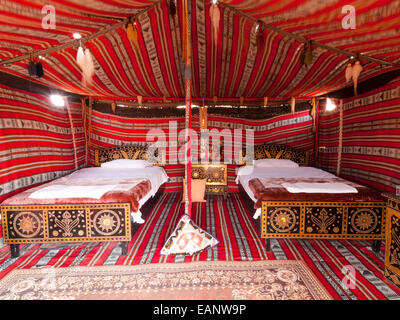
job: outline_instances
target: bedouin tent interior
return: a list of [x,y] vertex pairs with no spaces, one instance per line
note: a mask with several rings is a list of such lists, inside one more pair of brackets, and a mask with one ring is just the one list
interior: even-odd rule
[[400,1],[232,0],[51,0],[3,0],[0,9],[0,200],[2,223],[0,249],[0,299],[226,299],[379,300],[400,298]]

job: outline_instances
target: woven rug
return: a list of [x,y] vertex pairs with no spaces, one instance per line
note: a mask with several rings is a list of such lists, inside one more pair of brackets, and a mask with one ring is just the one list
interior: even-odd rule
[[51,300],[55,299],[92,300],[123,300],[224,300],[331,300],[331,296],[309,269],[302,261],[290,260],[283,261],[225,262],[195,262],[180,264],[154,264],[130,266],[77,267],[69,268],[52,268],[17,270],[13,271],[0,281],[0,300]]

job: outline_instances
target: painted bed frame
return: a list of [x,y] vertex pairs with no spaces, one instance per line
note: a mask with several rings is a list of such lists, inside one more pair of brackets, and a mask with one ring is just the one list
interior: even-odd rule
[[[255,223],[261,237],[265,242],[266,251],[271,251],[271,243],[270,239],[277,238],[326,239],[354,239],[373,240],[373,251],[378,252],[382,241],[385,237],[385,227],[386,201],[371,202],[324,201],[320,201],[262,201],[262,212],[260,218],[256,219]],[[256,146],[254,150],[254,159],[278,158],[291,160],[302,166],[307,166],[309,162],[308,152],[297,150],[289,146],[264,144]],[[255,213],[254,203],[248,195],[241,184],[239,184],[240,191],[251,214]]]
[[[68,204],[58,205],[54,204],[38,205],[1,205],[3,236],[4,244],[10,244],[11,257],[19,257],[19,244],[32,243],[50,243],[91,242],[118,241],[121,245],[121,254],[126,256],[128,249],[128,244],[140,225],[131,220],[131,203],[105,203],[101,204]],[[95,150],[95,165],[99,166],[104,162],[117,159],[147,159],[147,145],[131,145],[106,149]],[[162,188],[141,207],[142,218],[146,218],[150,210],[162,193]],[[155,165],[164,165],[165,154],[160,152],[161,162],[156,162]]]

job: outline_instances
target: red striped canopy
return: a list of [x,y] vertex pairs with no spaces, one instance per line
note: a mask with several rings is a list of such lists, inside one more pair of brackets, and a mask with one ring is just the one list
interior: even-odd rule
[[[346,0],[307,1],[291,0],[224,0],[219,3],[221,18],[217,45],[213,43],[209,10],[210,0],[190,0],[193,97],[245,98],[261,98],[265,97],[283,99],[318,96],[352,85],[345,81],[345,69],[349,60],[348,56],[316,46],[314,47],[312,64],[308,67],[300,65],[300,56],[305,43],[263,27],[264,45],[257,49],[256,32],[257,20],[261,20],[273,27],[326,45],[394,63],[400,63],[400,1]],[[138,49],[131,43],[123,25],[83,44],[92,51],[96,70],[93,82],[89,87],[81,83],[81,71],[76,62],[77,45],[43,56],[44,78],[31,80],[48,86],[79,94],[105,98],[136,97],[166,97],[177,98],[185,96],[184,83],[181,67],[181,36],[182,12],[181,1],[177,0],[177,14],[173,16],[169,13],[169,0],[154,1],[146,0],[54,0],[50,1],[34,0],[2,0],[0,10],[0,60],[7,60],[30,52],[55,46],[71,41],[73,32],[77,32],[85,37],[118,23],[123,19],[142,11],[137,17],[138,39]],[[383,65],[362,60],[363,68],[359,82],[399,67],[388,64]],[[0,70],[29,80],[28,59],[4,65],[0,62]],[[42,7],[48,4],[56,8],[56,29],[42,29]],[[344,29],[341,22],[347,13],[342,11],[347,4],[355,8],[356,29]]]

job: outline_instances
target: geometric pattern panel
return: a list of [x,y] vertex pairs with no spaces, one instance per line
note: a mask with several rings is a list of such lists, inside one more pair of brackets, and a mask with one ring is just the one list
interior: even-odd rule
[[386,239],[385,262],[385,276],[394,283],[400,287],[400,199],[398,196],[397,198],[389,197],[388,202],[386,224]]
[[32,239],[36,238],[43,239],[44,237],[44,223],[43,218],[42,211],[38,210],[22,210],[20,211],[14,210],[7,212],[7,218],[2,212],[3,221],[6,221],[6,226],[3,225],[4,231],[4,237],[6,237],[6,231],[9,238],[18,239]]
[[276,206],[269,206],[266,212],[267,220],[265,219],[262,220],[262,226],[263,232],[275,234],[300,234],[301,206],[292,206],[288,207]]
[[317,206],[313,207],[306,207],[305,222],[305,234],[315,234],[317,235],[322,234],[337,234],[342,232],[343,219],[344,213],[343,207],[331,206],[333,207],[321,206],[322,207]]
[[99,149],[95,150],[95,165],[99,167],[102,163],[114,160],[121,159],[141,160],[145,160],[146,158],[147,146],[137,145],[132,145],[128,146],[123,146],[114,148],[106,149]]
[[400,215],[396,216],[397,215],[392,215],[390,218],[390,224],[391,228],[389,232],[390,232],[390,241],[387,245],[389,246],[389,260],[391,265],[400,270]]
[[206,185],[227,185],[227,165],[221,164],[211,165],[213,164],[195,165],[193,163],[191,171],[192,179],[206,179]]
[[285,145],[272,145],[265,144],[261,145],[256,145],[254,148],[254,160],[263,159],[285,159],[293,161],[301,165],[306,166],[308,163],[308,153]]
[[130,207],[130,203],[112,203],[108,204],[55,205],[13,206],[1,206],[3,229],[3,238],[5,243],[15,244],[30,243],[59,242],[86,242],[109,241],[131,241]]
[[102,163],[114,160],[122,159],[139,160],[145,160],[149,161],[152,165],[161,165],[161,166],[165,164],[165,151],[157,148],[152,149],[146,144],[143,145],[139,144],[132,144],[118,147],[98,149],[95,150],[95,166],[101,166]]
[[261,238],[285,238],[338,239],[342,238],[351,239],[365,239],[384,240],[385,202],[365,202],[361,203],[349,202],[308,202],[296,201],[288,202],[262,201],[261,232]]
[[85,209],[79,210],[50,210],[47,212],[49,233],[47,237],[54,239],[64,238],[71,237],[87,237],[86,222],[86,218]]
[[383,225],[384,220],[382,219],[383,215],[384,208],[382,207],[369,208],[363,207],[348,207],[348,234],[381,234],[383,230],[384,224]]
[[127,231],[125,226],[130,223],[130,219],[126,220],[124,208],[116,209],[103,209],[98,209],[90,210],[90,214],[91,222],[90,227],[91,237],[112,236],[126,236]]

